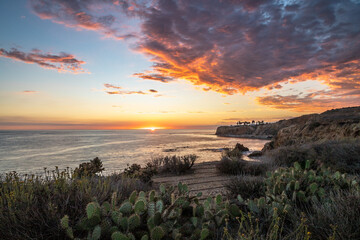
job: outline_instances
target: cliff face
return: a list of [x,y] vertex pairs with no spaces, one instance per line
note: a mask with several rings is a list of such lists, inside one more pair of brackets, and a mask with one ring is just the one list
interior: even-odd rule
[[223,136],[234,136],[253,137],[272,138],[282,129],[289,126],[306,122],[310,118],[315,115],[313,114],[311,115],[306,115],[299,117],[287,120],[281,120],[275,123],[266,124],[262,125],[254,125],[226,126],[222,126],[218,127],[216,131],[216,135]]
[[321,114],[315,114],[307,115],[287,120],[282,120],[275,123],[255,126],[222,126],[217,129],[216,134],[222,136],[238,136],[247,137],[266,136],[273,137],[272,141],[265,145],[263,151],[276,148],[281,146],[285,146],[330,140],[357,139],[360,141],[360,107],[354,107],[350,108],[344,108],[327,111]]

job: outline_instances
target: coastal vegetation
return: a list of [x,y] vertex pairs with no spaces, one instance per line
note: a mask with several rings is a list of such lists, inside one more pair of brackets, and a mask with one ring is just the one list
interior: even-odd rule
[[[20,175],[14,172],[0,176],[0,232],[3,239],[104,239],[123,240],[142,239],[234,239],[238,240],[277,239],[354,239],[360,239],[360,176],[360,142],[358,133],[358,117],[349,117],[349,121],[339,118],[345,115],[343,111],[331,111],[318,118],[318,124],[314,124],[313,116],[300,117],[293,121],[291,126],[283,122],[276,125],[286,127],[278,130],[275,138],[261,150],[252,155],[248,148],[238,143],[233,149],[224,149],[220,160],[212,165],[217,180],[210,180],[211,184],[226,176],[223,194],[208,194],[204,197],[201,192],[195,192],[185,184],[165,185],[155,181],[158,174],[162,180],[172,176],[183,176],[189,180],[203,177],[196,174],[193,167],[197,159],[197,155],[173,156],[166,156],[153,159],[143,166],[136,164],[129,165],[123,172],[103,175],[104,168],[100,159],[96,158],[86,163],[82,163],[74,170],[67,169],[50,171],[46,169],[42,175]],[[338,139],[336,134],[327,132],[332,128],[343,137]],[[269,130],[272,124],[259,125]],[[317,136],[306,135],[310,131],[316,132]],[[327,126],[324,122],[324,118],[331,119]]]
[[[153,186],[150,181],[143,181],[140,172],[154,170],[156,166],[163,166],[161,172],[167,172],[169,165],[188,170],[195,162],[196,156],[172,156],[152,160],[144,167],[130,165],[123,173],[102,176],[103,167],[100,159],[96,158],[88,163],[82,164],[73,171],[67,169],[60,171],[57,167],[54,171],[45,170],[43,175],[30,175],[20,176],[14,172],[2,176],[0,184],[1,232],[5,238],[47,239],[230,239],[358,239],[360,235],[358,225],[360,213],[360,198],[359,177],[352,171],[343,171],[350,168],[334,169],[317,160],[302,158],[292,159],[286,155],[287,161],[276,163],[280,166],[256,172],[256,164],[240,165],[247,161],[241,159],[240,146],[236,146],[233,150],[225,151],[219,165],[224,165],[225,159],[239,162],[228,167],[241,169],[226,186],[230,194],[210,196],[200,201],[202,193],[190,194],[187,186],[180,183],[176,186]],[[343,143],[336,146],[342,146],[344,151],[357,148],[355,143]],[[276,162],[284,156],[277,152],[271,155]],[[343,164],[354,164],[350,160]],[[312,145],[316,149],[321,145]]]
[[120,202],[129,197],[134,190],[143,191],[151,190],[150,185],[143,182],[135,178],[127,178],[119,174],[114,174],[107,176],[101,176],[97,170],[104,169],[98,165],[98,160],[92,160],[90,163],[81,165],[74,171],[67,169],[61,171],[57,168],[51,171],[45,169],[43,174],[39,175],[20,175],[15,172],[11,172],[5,175],[0,175],[0,231],[2,239],[66,239],[66,233],[61,229],[59,220],[65,215],[68,215],[71,222],[78,222],[84,215],[83,210],[87,204],[95,199],[101,204],[106,201],[110,201],[113,196],[116,195],[116,200]]
[[295,161],[303,163],[307,160],[317,161],[317,164],[326,166],[338,171],[359,174],[360,172],[360,141],[356,140],[344,140],[340,141],[331,140],[329,141],[325,141],[318,143],[310,143],[301,145],[297,145],[280,147],[274,150],[267,152],[268,157],[271,158],[274,163],[279,166],[291,166]]

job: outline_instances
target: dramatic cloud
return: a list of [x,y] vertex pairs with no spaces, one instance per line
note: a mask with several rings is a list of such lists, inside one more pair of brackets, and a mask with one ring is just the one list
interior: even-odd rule
[[[316,0],[312,1],[288,0],[273,1],[259,0],[200,0],[196,1],[186,0],[125,1],[105,0],[72,1],[68,0],[32,0],[33,11],[39,16],[67,26],[98,31],[105,35],[120,38],[127,36],[136,36],[136,50],[149,56],[153,62],[152,70],[134,74],[139,78],[164,82],[170,82],[176,79],[185,79],[196,85],[203,85],[204,92],[210,90],[228,94],[243,93],[264,88],[272,91],[282,88],[279,83],[303,81],[311,79],[320,81],[328,85],[334,93],[349,97],[345,102],[354,102],[359,96],[351,93],[348,89],[358,90],[360,79],[360,2],[353,0]],[[291,107],[294,100],[298,105],[306,106],[306,102],[300,97],[280,97],[275,95],[260,98],[259,102],[267,105],[277,99],[282,102],[291,101],[287,104]],[[140,30],[135,34],[122,28],[120,23],[127,18],[135,19]],[[329,96],[321,101],[340,102],[338,97]]]
[[44,53],[37,49],[33,49],[30,53],[26,53],[14,48],[8,51],[0,47],[0,57],[10,58],[11,59],[31,64],[37,64],[42,67],[48,69],[54,69],[60,72],[83,73],[86,71],[82,68],[82,64],[86,62],[76,59],[74,55],[69,54],[61,52],[60,54],[56,55],[49,53]]
[[[143,37],[139,43],[139,50],[153,57],[154,65],[154,73],[167,77],[187,79],[195,84],[204,84],[208,86],[205,90],[213,90],[229,94],[248,91],[266,87],[278,89],[282,87],[278,83],[291,79],[302,78],[309,74],[313,74],[333,68],[339,71],[338,75],[345,74],[345,78],[349,80],[349,75],[356,75],[355,81],[359,82],[359,69],[354,66],[350,69],[347,65],[352,62],[359,67],[360,51],[360,29],[357,25],[360,21],[360,5],[352,1],[334,1],[330,0],[304,1],[208,1],[158,1],[156,6],[148,8],[143,14],[142,33]],[[330,84],[333,79],[323,79]]]

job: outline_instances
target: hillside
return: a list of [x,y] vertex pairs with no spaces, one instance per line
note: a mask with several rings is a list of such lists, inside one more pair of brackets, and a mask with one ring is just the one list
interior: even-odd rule
[[320,114],[315,114],[305,115],[287,120],[283,120],[273,123],[263,125],[235,126],[222,126],[217,128],[216,135],[223,136],[252,137],[258,137],[262,138],[266,137],[274,139],[266,145],[263,150],[273,149],[282,146],[286,146],[311,142],[316,142],[328,140],[359,139],[360,141],[360,107],[348,107],[350,108],[333,109]]

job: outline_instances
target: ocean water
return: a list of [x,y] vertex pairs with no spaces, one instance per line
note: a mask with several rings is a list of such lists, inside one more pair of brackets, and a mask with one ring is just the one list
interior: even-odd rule
[[16,171],[20,173],[41,173],[45,167],[50,170],[57,166],[61,169],[68,167],[73,168],[77,167],[80,163],[88,161],[98,156],[101,159],[105,168],[105,173],[117,172],[123,170],[128,164],[137,163],[142,165],[156,156],[194,154],[199,155],[198,162],[215,161],[220,159],[221,155],[220,149],[226,147],[234,147],[238,142],[243,144],[252,150],[260,150],[268,140],[217,137],[214,130],[157,130],[153,131],[147,130],[93,130],[89,131],[81,130],[54,130],[52,131],[0,131],[0,173],[4,173],[12,171]]

